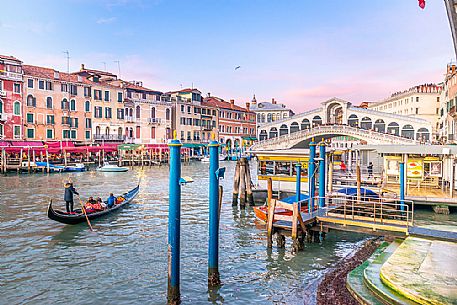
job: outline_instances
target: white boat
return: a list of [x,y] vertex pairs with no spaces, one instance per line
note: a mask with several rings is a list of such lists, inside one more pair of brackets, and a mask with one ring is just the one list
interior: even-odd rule
[[[201,162],[208,163],[210,162],[210,160],[209,156],[206,156],[202,158],[201,161]],[[227,157],[226,155],[219,155],[219,161],[225,161]]]
[[126,167],[120,167],[117,165],[110,164],[107,162],[105,162],[103,166],[98,168],[98,171],[105,172],[124,172],[128,171],[128,168]]

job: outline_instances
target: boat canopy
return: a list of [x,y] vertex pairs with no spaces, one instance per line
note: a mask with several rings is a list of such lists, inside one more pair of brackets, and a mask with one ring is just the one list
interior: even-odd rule
[[[357,188],[355,187],[347,187],[339,190],[336,192],[341,193],[350,196],[357,196]],[[366,188],[360,188],[361,192],[361,196],[364,197],[379,198],[379,194],[378,194],[371,190]]]

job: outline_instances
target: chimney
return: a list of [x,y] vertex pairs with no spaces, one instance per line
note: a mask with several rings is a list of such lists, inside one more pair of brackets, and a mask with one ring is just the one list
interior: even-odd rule
[[85,70],[85,68],[84,64],[81,64],[81,70],[80,68],[81,71]]
[[232,110],[234,107],[234,103],[235,103],[234,99],[231,99],[230,102]]
[[208,92],[207,95],[208,98],[211,97],[210,92]]
[[249,113],[250,109],[250,103],[248,102],[246,102],[246,109]]
[[276,104],[276,102],[274,98],[272,98],[272,104]]

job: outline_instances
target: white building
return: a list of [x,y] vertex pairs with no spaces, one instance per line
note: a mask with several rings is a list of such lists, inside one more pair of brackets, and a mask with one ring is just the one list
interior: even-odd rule
[[257,102],[255,94],[251,102],[250,110],[256,114],[257,130],[259,130],[259,127],[265,124],[288,118],[294,115],[294,113],[291,109],[286,107],[286,105],[279,103],[273,98],[271,102]]
[[425,84],[416,86],[404,91],[395,93],[390,97],[380,101],[372,103],[369,103],[368,108],[377,111],[395,114],[404,115],[427,120],[431,124],[433,129],[432,134],[435,136],[431,138],[436,138],[439,130],[440,106],[440,95],[443,88],[441,84]]
[[443,85],[443,89],[441,95],[441,100],[439,114],[440,114],[439,123],[439,140],[443,143],[456,143],[457,115],[456,111],[457,101],[457,73],[455,64],[448,64],[446,73]]

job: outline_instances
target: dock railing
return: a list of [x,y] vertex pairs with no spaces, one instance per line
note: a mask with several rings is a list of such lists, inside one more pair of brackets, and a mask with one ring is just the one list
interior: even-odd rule
[[[363,196],[358,199],[354,196],[350,196],[343,194],[323,197],[314,196],[314,208],[309,215],[316,217],[326,217],[339,218],[345,220],[358,221],[367,223],[368,222],[377,225],[388,225],[405,226],[407,230],[409,227],[414,225],[414,201],[380,197],[378,198]],[[325,206],[320,208],[316,207],[320,199],[324,199]],[[308,204],[309,199],[300,202],[301,205]]]

